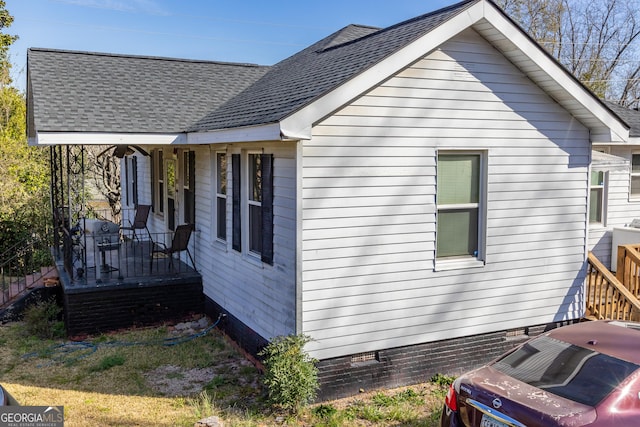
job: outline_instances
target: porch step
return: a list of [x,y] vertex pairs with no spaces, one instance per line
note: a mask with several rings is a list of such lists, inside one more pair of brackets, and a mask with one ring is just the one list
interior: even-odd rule
[[3,292],[0,301],[0,309],[2,309],[9,306],[28,292],[39,287],[54,286],[59,284],[57,269],[53,266],[44,266],[46,267],[41,267],[40,272],[26,275],[25,277],[19,277],[12,280],[11,282]]

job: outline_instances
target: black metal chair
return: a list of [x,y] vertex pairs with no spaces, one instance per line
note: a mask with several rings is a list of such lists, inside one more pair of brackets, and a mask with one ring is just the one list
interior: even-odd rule
[[147,222],[151,207],[150,205],[138,205],[136,208],[135,214],[133,222],[129,221],[130,226],[122,226],[121,229],[123,231],[128,231],[132,232],[132,240],[139,240],[135,230],[146,230],[148,236],[150,241],[152,241],[151,234],[147,226]]
[[173,268],[173,254],[186,251],[194,270],[196,270],[195,264],[188,247],[191,234],[194,229],[194,224],[184,224],[178,226],[176,229],[172,239],[171,245],[167,246],[160,242],[154,242],[151,252],[151,271],[153,271],[153,261],[157,254],[163,255],[169,258],[169,269]]

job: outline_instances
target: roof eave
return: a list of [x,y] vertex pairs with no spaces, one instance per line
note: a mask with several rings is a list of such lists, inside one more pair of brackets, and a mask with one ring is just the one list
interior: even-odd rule
[[206,144],[229,143],[271,141],[298,140],[311,138],[310,127],[302,131],[297,130],[295,131],[284,129],[280,122],[251,126],[203,131],[199,132],[190,132],[186,134],[186,144]]
[[28,144],[32,146],[75,145],[159,145],[184,144],[186,139],[184,134],[180,133],[162,134],[140,133],[106,133],[84,132],[35,132],[35,136],[29,137]]
[[303,132],[358,96],[405,68],[436,48],[444,42],[482,18],[483,14],[482,2],[478,2],[450,18],[445,24],[438,26],[423,36],[387,57],[372,67],[357,75],[289,115],[281,120],[282,126],[293,133]]
[[516,66],[523,70],[527,69],[526,75],[546,92],[551,97],[590,129],[592,142],[626,142],[629,137],[629,126],[599,98],[581,83],[542,48],[525,32],[490,1],[485,1],[484,17],[473,25],[474,29],[484,37],[506,56]]
[[517,66],[525,65],[513,60],[516,56],[513,49],[524,54],[518,57],[529,65],[534,65],[539,78],[529,72],[525,72],[529,78],[544,89],[551,97],[590,129],[592,143],[627,142],[629,135],[629,126],[600,100],[568,72],[490,1],[481,0],[453,16],[449,20],[368,69],[288,115],[281,120],[281,126],[293,134],[308,132],[309,128],[365,92],[437,48],[446,41],[468,28],[473,28],[481,34]]

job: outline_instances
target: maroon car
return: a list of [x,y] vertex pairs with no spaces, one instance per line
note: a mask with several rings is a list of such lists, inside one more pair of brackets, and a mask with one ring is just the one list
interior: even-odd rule
[[620,322],[595,321],[580,323],[555,329],[530,340],[490,364],[458,377],[451,386],[446,397],[441,417],[441,427],[497,427],[610,426],[625,427],[640,426],[640,325]]

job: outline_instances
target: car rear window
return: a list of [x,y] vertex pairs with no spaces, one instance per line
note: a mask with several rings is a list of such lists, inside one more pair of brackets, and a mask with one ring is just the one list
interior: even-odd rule
[[531,385],[565,398],[591,406],[595,406],[626,378],[640,367],[635,364],[545,336],[533,340],[496,362],[493,367],[503,373]]

